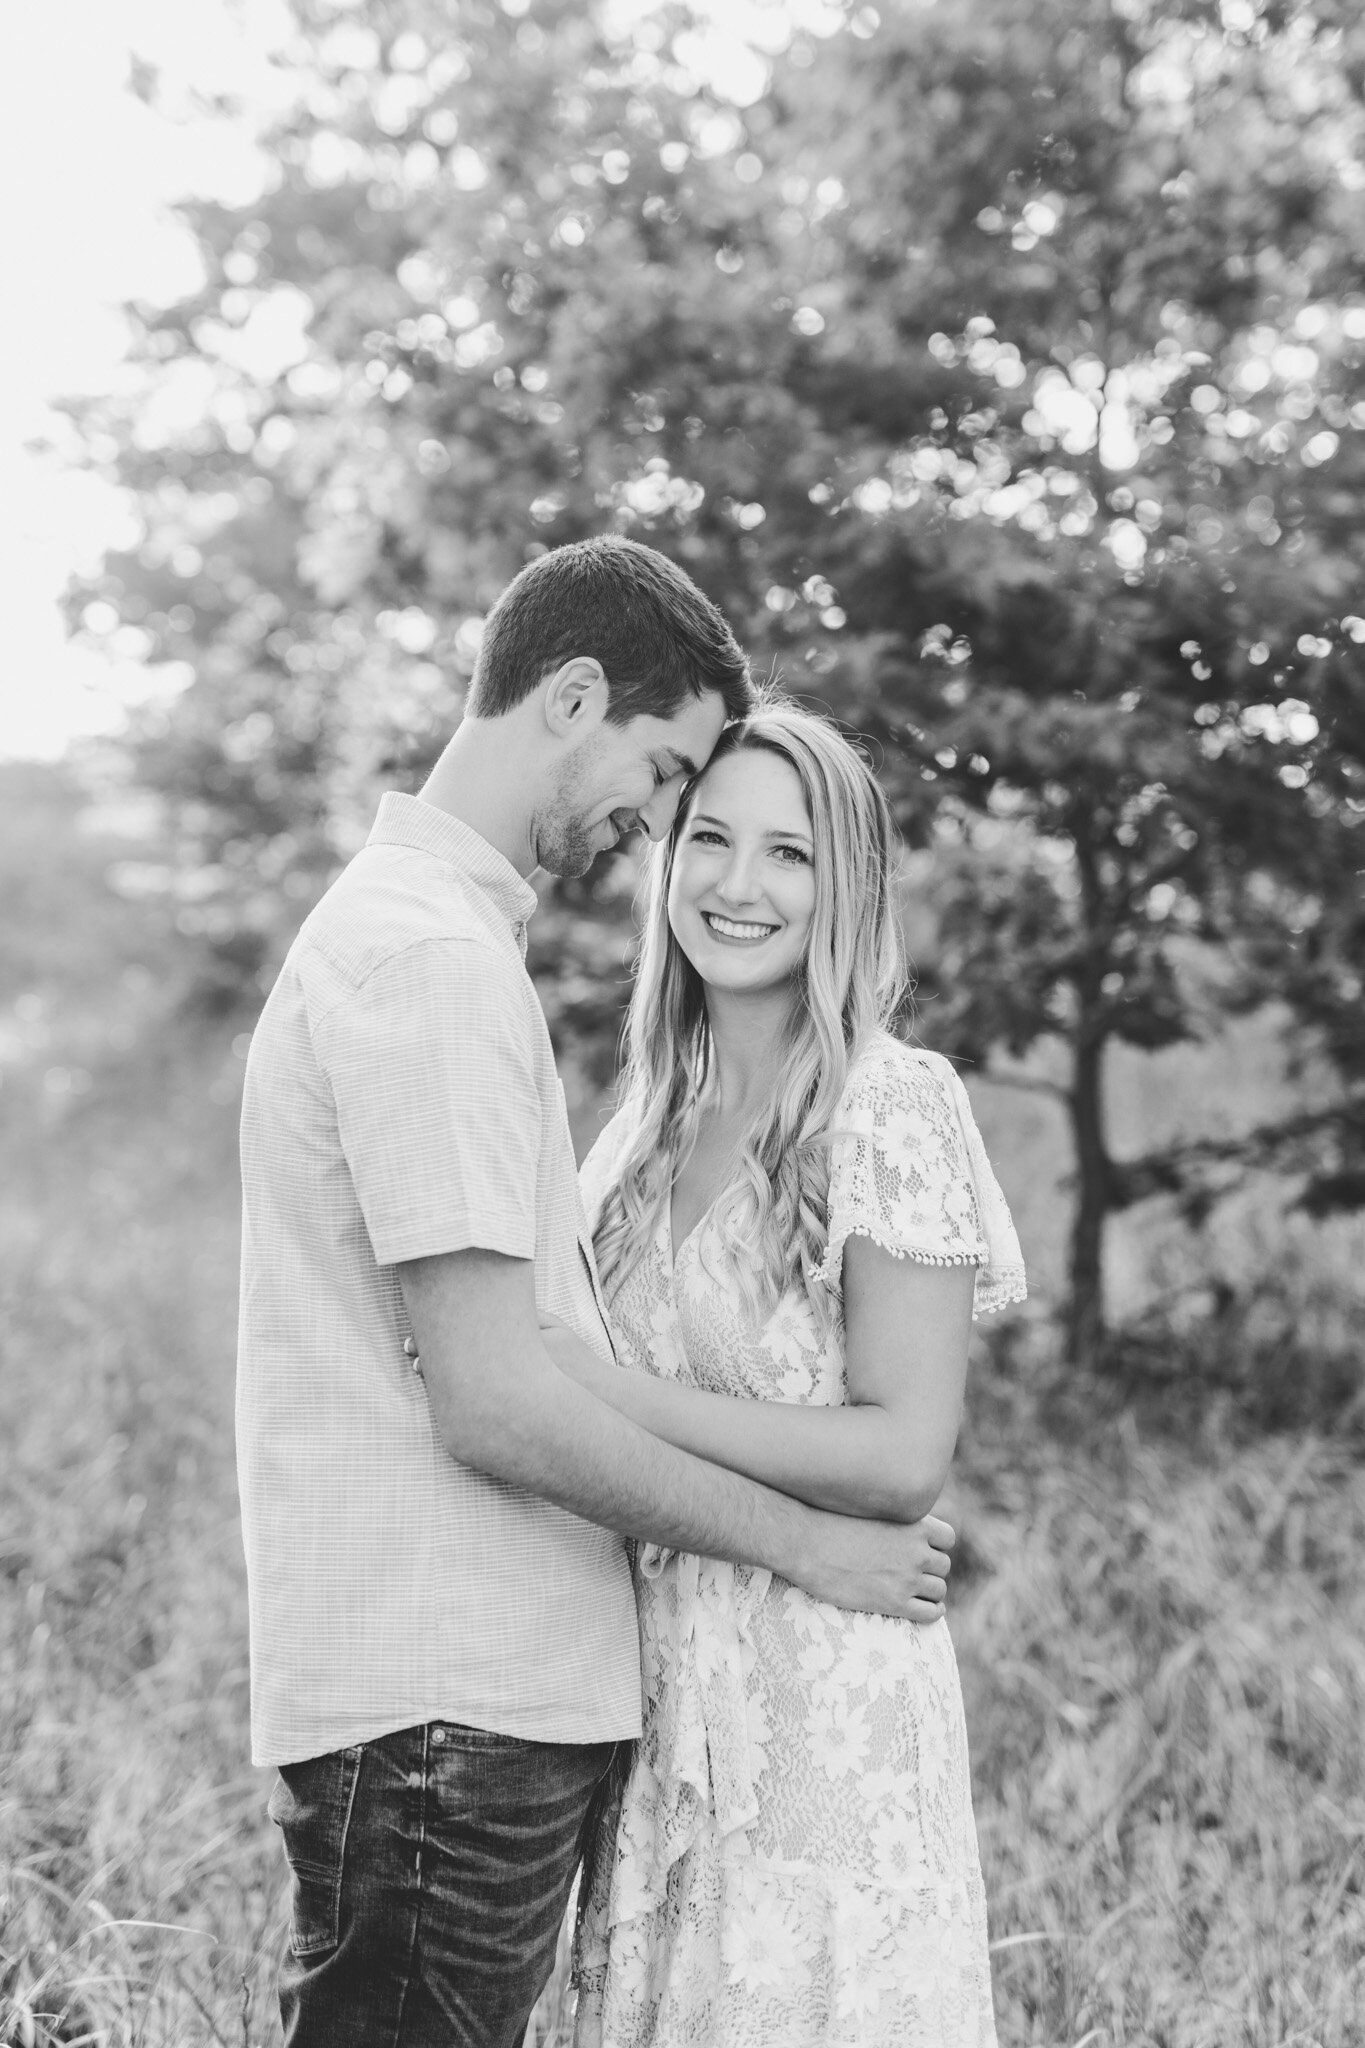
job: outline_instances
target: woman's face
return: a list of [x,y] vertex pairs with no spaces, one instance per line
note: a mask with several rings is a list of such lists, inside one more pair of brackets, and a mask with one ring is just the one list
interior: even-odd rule
[[706,985],[731,992],[758,993],[790,981],[807,951],[815,903],[814,845],[810,818],[798,774],[788,762],[766,749],[740,749],[706,769],[693,794],[674,855],[668,902],[669,924],[678,943]]

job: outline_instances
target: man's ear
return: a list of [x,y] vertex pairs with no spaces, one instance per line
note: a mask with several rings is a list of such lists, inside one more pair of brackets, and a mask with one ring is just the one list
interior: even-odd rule
[[547,726],[556,737],[577,740],[605,720],[610,689],[601,665],[594,657],[580,656],[571,658],[550,675],[544,685],[544,714]]

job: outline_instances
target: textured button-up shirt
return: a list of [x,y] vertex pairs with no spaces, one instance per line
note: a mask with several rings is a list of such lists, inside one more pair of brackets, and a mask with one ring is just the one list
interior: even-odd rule
[[369,841],[306,920],[260,1017],[247,1063],[242,1126],[244,1221],[237,1401],[239,1478],[250,1594],[253,1750],[257,1763],[297,1761],[429,1720],[451,1720],[534,1740],[589,1743],[639,1731],[639,1662],[634,1600],[621,1539],[518,1488],[461,1466],[441,1444],[422,1380],[403,1351],[409,1331],[396,1265],[474,1246],[533,1261],[537,1301],[606,1357],[611,1349],[580,1198],[566,1112],[543,1014],[524,966],[525,926],[536,896],[503,857],[468,827],[423,800],[387,794]]

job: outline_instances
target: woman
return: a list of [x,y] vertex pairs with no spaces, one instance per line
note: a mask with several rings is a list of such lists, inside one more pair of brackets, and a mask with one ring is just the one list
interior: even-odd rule
[[[827,1509],[911,1520],[932,1507],[948,1469],[959,1422],[970,1316],[1023,1296],[1023,1274],[1013,1230],[954,1070],[888,1034],[904,991],[891,886],[893,830],[884,799],[861,757],[829,723],[775,700],[727,732],[654,859],[620,1109],[583,1166],[585,1196],[624,1371],[605,1371],[571,1343],[556,1354],[604,1399],[671,1442]],[[985,2048],[994,2042],[985,1918],[957,1670],[946,1626],[840,1612],[766,1573],[645,1546],[637,1561],[646,1725],[618,1807],[601,1839],[578,1933],[579,2048],[786,2048],[851,2042],[893,2048]]]

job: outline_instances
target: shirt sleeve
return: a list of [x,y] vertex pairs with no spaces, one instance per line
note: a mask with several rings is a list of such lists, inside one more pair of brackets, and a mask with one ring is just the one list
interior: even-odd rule
[[863,1235],[899,1257],[934,1265],[976,1266],[974,1314],[987,1313],[1025,1297],[1023,1261],[1009,1212],[989,1163],[962,1082],[944,1058],[893,1044],[856,1069],[837,1117],[832,1146],[827,1250],[816,1276],[835,1289],[841,1284],[843,1247],[850,1235]]
[[536,1200],[543,1111],[523,990],[509,964],[478,941],[442,938],[416,944],[386,961],[329,1013],[314,1035],[318,1054],[333,1089],[341,1144],[376,1260],[382,1265],[474,1247],[530,1259],[536,1249]]

